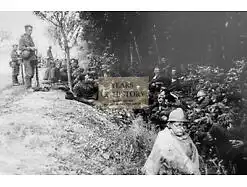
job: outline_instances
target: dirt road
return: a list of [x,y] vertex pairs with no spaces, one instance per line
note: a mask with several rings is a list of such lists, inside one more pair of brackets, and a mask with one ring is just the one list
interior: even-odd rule
[[100,113],[93,108],[84,104],[64,99],[64,93],[59,91],[41,92],[36,92],[28,93],[21,87],[16,87],[2,91],[0,94],[0,174],[102,174],[108,167],[107,162],[102,155],[108,146],[107,135],[111,133],[115,133],[114,124],[107,120],[105,115]]

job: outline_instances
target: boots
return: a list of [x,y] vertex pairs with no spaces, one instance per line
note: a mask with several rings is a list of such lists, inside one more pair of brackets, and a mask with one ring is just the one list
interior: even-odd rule
[[14,86],[18,86],[19,84],[18,80],[17,75],[13,75],[12,78],[13,87]]

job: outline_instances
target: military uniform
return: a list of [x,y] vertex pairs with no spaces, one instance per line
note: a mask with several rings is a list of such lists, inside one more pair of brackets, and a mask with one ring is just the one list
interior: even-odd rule
[[81,78],[81,76],[83,76],[84,69],[83,69],[78,66],[79,67],[73,68],[72,69],[72,77],[73,85],[75,85]]
[[59,71],[61,81],[68,81],[67,67],[66,65],[62,65],[62,66]]
[[27,47],[33,47],[35,46],[33,40],[31,36],[27,34],[23,34],[25,35],[22,35],[19,41],[19,49],[21,52],[21,54],[26,50],[30,52],[30,54],[28,58],[23,59],[25,70],[25,80],[26,88],[30,88],[32,84],[31,82],[34,75],[34,72],[36,60],[36,56],[34,51],[27,49]]
[[52,64],[51,64],[53,60],[53,57],[51,49],[48,49],[47,54],[47,65],[46,63],[47,68],[50,68]]
[[18,82],[18,78],[17,78],[19,74],[20,66],[18,59],[19,61],[19,56],[17,52],[17,50],[12,50],[11,55],[11,59],[12,75],[12,79],[13,85],[17,85],[19,84]]
[[97,93],[98,89],[98,88],[94,81],[91,81],[82,80],[78,81],[75,85],[74,84],[73,91],[77,97],[82,97],[87,99],[92,97]]
[[47,58],[53,60],[53,57],[51,49],[48,49],[47,54]]
[[201,100],[197,102],[197,106],[201,109],[206,109],[206,107],[212,104],[213,104],[209,97],[206,97]]

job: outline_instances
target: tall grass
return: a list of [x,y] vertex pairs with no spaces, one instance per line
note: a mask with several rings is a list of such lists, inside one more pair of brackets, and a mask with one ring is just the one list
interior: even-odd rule
[[139,118],[135,119],[132,124],[130,128],[126,130],[122,130],[121,134],[117,138],[115,146],[111,149],[113,157],[114,163],[116,170],[116,174],[121,175],[133,175],[142,174],[141,169],[144,165],[146,160],[150,153],[155,140],[157,135],[154,129],[146,129],[143,124],[144,122],[140,116]]

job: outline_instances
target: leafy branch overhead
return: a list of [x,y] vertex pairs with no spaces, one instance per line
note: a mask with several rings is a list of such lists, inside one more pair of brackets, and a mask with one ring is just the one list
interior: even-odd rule
[[34,11],[34,14],[43,20],[51,24],[50,31],[51,32],[53,32],[53,35],[61,47],[65,50],[64,48],[66,44],[65,45],[65,40],[67,40],[68,46],[70,48],[77,44],[77,39],[82,35],[84,26],[88,23],[87,22],[83,20],[79,19],[79,14],[78,12],[70,11]]
[[69,87],[72,92],[72,86],[70,66],[70,49],[76,45],[77,44],[77,40],[79,37],[83,32],[83,28],[86,23],[86,22],[80,19],[79,20],[79,16],[78,12],[70,11],[34,11],[34,14],[41,19],[49,23],[51,27],[49,33],[52,33],[52,36],[54,36],[56,41],[58,42],[60,47],[64,50],[66,56],[67,64],[68,77]]

